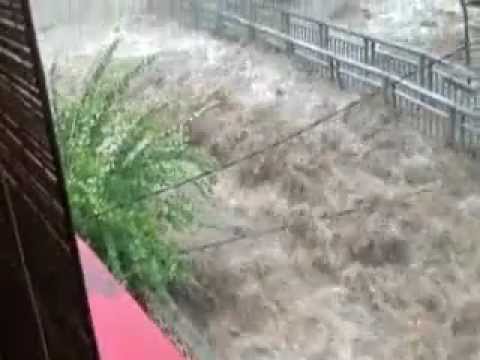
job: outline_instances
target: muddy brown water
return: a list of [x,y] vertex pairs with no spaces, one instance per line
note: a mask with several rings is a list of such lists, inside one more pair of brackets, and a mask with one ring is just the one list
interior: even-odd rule
[[[190,254],[195,278],[186,286],[171,292],[178,308],[209,345],[211,352],[205,359],[247,360],[302,359],[310,360],[445,359],[477,359],[480,354],[480,275],[479,220],[480,212],[479,165],[423,137],[415,130],[414,119],[394,114],[375,99],[342,116],[338,116],[305,135],[216,176],[213,197],[199,207],[203,222],[209,226],[179,237],[179,245],[188,248],[244,234],[244,240]],[[175,37],[152,36],[142,46],[135,37],[136,48],[161,50],[182,60],[165,62],[156,70],[162,74],[162,90],[155,83],[145,89],[144,100],[158,101],[161,91],[173,91],[178,96],[203,98],[216,104],[192,122],[191,129],[194,141],[222,162],[233,160],[325,115],[356,98],[357,94],[340,91],[314,73],[293,65],[291,61],[266,49],[221,41],[177,30]],[[284,229],[264,236],[256,235],[276,227]]]
[[[478,327],[471,324],[479,315],[479,251],[476,234],[480,231],[478,173],[475,164],[422,137],[414,128],[415,120],[393,114],[376,99],[354,110],[347,116],[339,116],[300,138],[219,175],[215,184],[214,202],[206,212],[210,221],[216,220],[220,229],[204,229],[182,241],[186,247],[232,237],[239,228],[250,234],[245,240],[194,254],[195,283],[188,289],[174,293],[179,305],[210,341],[218,359],[469,359],[478,356],[480,348]],[[230,96],[222,106],[208,113],[192,125],[193,136],[220,161],[230,161],[328,113],[356,96],[340,93],[331,85],[293,67],[290,62],[264,50],[247,47],[239,49],[238,45],[226,44],[227,50],[213,69],[203,64],[194,70],[205,82],[192,85],[206,90],[220,81]],[[288,229],[258,238],[257,233],[284,224]],[[232,63],[239,64],[239,70],[229,72]],[[208,74],[223,74],[223,79],[210,78]]]

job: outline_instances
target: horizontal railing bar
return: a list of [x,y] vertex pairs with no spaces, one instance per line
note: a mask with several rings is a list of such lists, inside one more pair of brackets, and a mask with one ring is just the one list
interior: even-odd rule
[[395,83],[417,93],[421,96],[429,98],[435,102],[448,108],[454,109],[458,112],[462,114],[473,118],[480,119],[480,114],[462,106],[436,93],[430,91],[407,80],[400,77],[364,63],[342,57],[329,50],[324,49],[314,45],[292,37],[263,25],[253,23],[237,15],[222,11],[222,15],[225,19],[229,19],[245,26],[255,28],[255,31],[261,32],[294,45],[330,58],[340,63],[352,66],[384,79],[388,79],[390,83]]
[[329,28],[348,35],[372,41],[376,43],[396,50],[400,50],[419,57],[424,57],[428,60],[433,61],[438,65],[444,65],[452,68],[457,71],[461,71],[466,77],[474,78],[478,76],[475,72],[463,66],[451,63],[439,57],[420,49],[409,47],[399,44],[392,43],[379,37],[354,30],[349,29],[340,25],[327,22],[311,18],[305,15],[290,11],[283,11],[298,19],[317,24],[328,26]]

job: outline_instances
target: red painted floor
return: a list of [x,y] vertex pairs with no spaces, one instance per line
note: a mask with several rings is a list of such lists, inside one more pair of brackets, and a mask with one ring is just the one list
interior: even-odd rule
[[86,284],[98,346],[102,360],[185,360],[173,344],[149,318],[126,290],[113,277],[105,266],[88,246],[82,241],[78,241],[79,248]]

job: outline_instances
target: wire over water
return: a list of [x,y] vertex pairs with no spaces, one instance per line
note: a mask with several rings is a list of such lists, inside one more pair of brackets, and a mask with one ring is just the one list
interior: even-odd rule
[[[380,89],[365,94],[350,102],[336,110],[324,116],[317,119],[311,123],[292,132],[285,136],[281,137],[275,141],[238,158],[232,160],[223,164],[219,168],[210,169],[171,185],[139,195],[133,201],[121,202],[92,216],[99,218],[108,214],[118,209],[130,206],[147,200],[153,197],[173,191],[176,191],[188,185],[223,172],[232,168],[244,162],[252,159],[268,151],[281,146],[311,131],[320,125],[330,120],[343,113],[350,111],[356,107],[380,94],[382,89]],[[432,66],[457,54],[464,47],[460,47],[444,55],[430,64]],[[397,80],[391,82],[390,85],[396,85],[402,81],[412,76],[417,74],[418,71],[411,71]]]

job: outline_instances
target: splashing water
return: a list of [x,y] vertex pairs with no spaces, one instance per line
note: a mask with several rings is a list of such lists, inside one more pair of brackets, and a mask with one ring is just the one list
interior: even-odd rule
[[[133,53],[145,51],[142,47],[148,44],[151,38],[150,34],[144,39],[144,35],[141,30],[144,25],[159,24],[170,14],[172,3],[168,0],[153,1],[149,0],[68,0],[64,1],[50,0],[40,0],[32,2],[32,10],[44,61],[48,63],[59,56],[69,56],[93,54],[104,44],[112,41],[114,37],[123,36],[131,37],[127,41]],[[126,31],[131,29],[135,26],[135,31]]]
[[[438,359],[449,352],[453,358],[467,359],[468,352],[480,351],[474,326],[460,322],[466,304],[480,309],[479,266],[480,251],[472,234],[478,233],[478,181],[469,180],[458,159],[435,148],[409,128],[397,127],[380,106],[367,104],[353,113],[349,121],[337,121],[298,142],[221,177],[215,189],[215,196],[221,206],[217,213],[226,213],[227,224],[247,223],[247,228],[262,228],[277,217],[288,218],[293,232],[272,237],[269,241],[252,240],[196,258],[199,273],[208,294],[215,296],[215,306],[202,311],[202,290],[191,304],[187,299],[183,309],[191,308],[208,326],[202,328],[216,343],[217,351],[228,359],[385,359]],[[176,60],[163,67],[165,86],[183,86],[187,94],[206,95],[220,85],[228,91],[231,103],[215,115],[205,116],[205,132],[219,153],[230,159],[272,140],[281,133],[330,111],[353,97],[295,70],[287,59],[236,44],[225,43],[200,34],[180,33],[175,25],[157,28],[121,26],[119,30],[124,40],[116,56],[142,56],[158,51],[177,54]],[[134,17],[120,9],[129,1],[116,1],[118,12],[110,15],[103,5],[89,0],[84,3],[100,12],[63,25],[45,35],[41,43],[49,56],[62,49],[73,54],[92,55],[99,46],[117,35],[111,28]],[[409,21],[400,17],[403,9],[389,1],[382,1],[384,8],[377,8],[379,14],[396,16],[395,21]],[[324,215],[359,206],[359,211],[353,215],[329,219]],[[403,12],[406,18],[419,15],[423,1],[409,0],[417,8]],[[211,238],[211,232],[187,239],[193,244]],[[47,23],[50,15],[45,9],[38,14],[40,22]],[[85,42],[64,41],[70,33]],[[384,33],[396,28],[391,25],[377,26]],[[244,178],[256,180],[262,184],[243,184]],[[467,334],[453,337],[451,328]],[[431,175],[440,179],[442,184],[432,181]],[[153,88],[152,96],[158,97],[158,89]],[[53,6],[55,0],[41,0]]]

